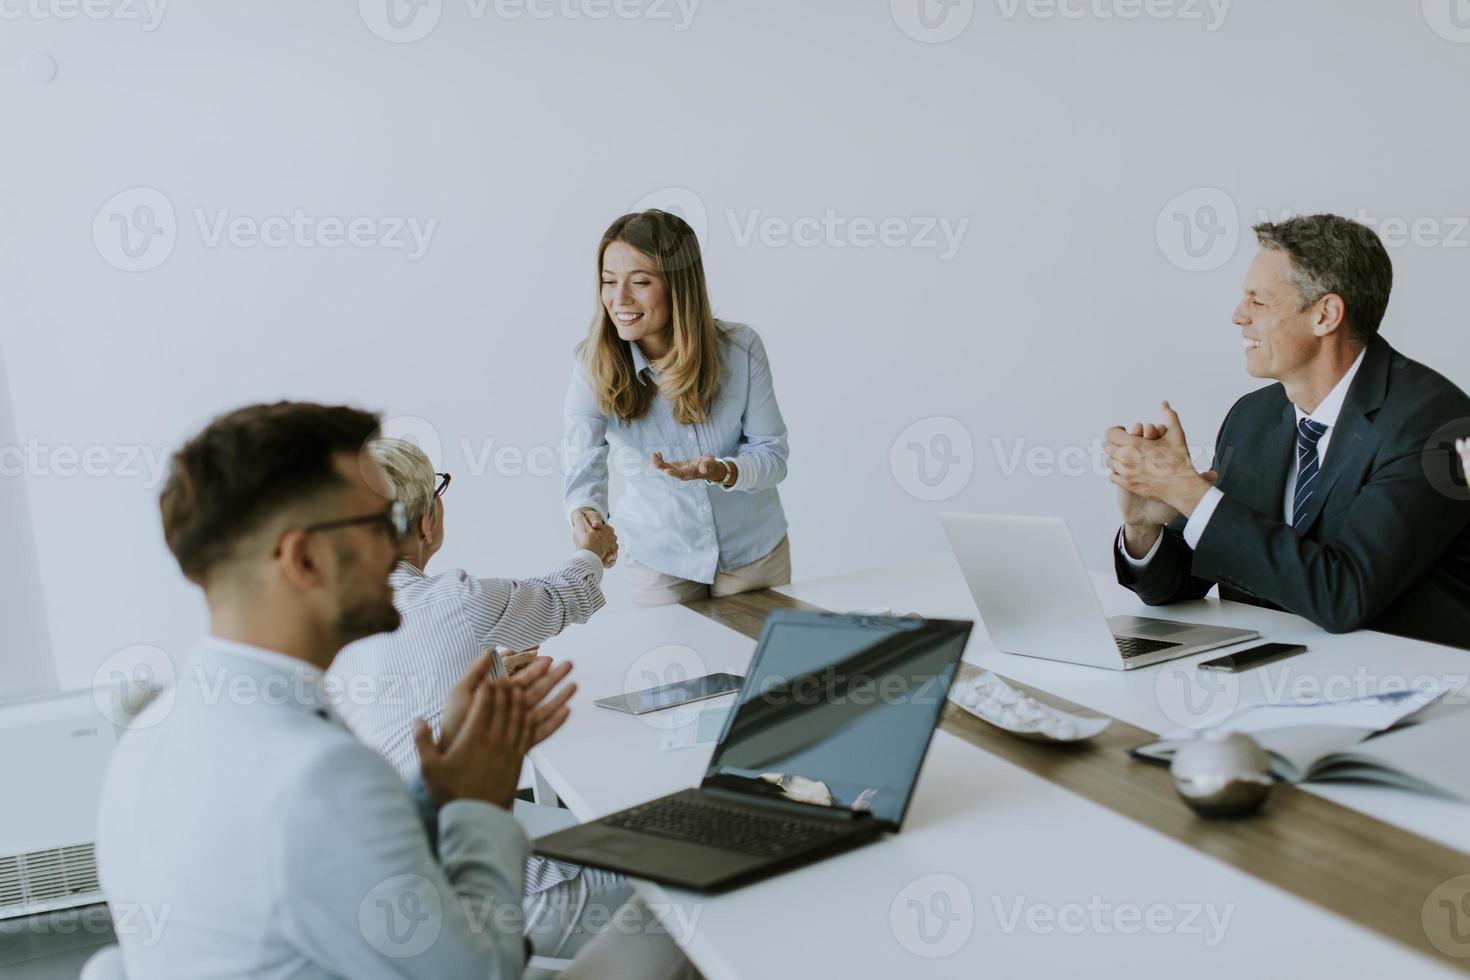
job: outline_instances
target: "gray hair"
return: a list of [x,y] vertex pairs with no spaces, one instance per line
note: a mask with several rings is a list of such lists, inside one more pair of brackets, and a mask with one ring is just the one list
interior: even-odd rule
[[383,437],[373,440],[369,445],[370,454],[383,470],[393,499],[403,502],[411,528],[416,528],[424,515],[428,513],[433,504],[436,478],[431,461],[416,444],[404,439]]
[[1361,345],[1366,345],[1378,332],[1389,301],[1393,277],[1391,260],[1379,237],[1370,227],[1336,215],[1319,214],[1294,217],[1279,223],[1261,223],[1253,227],[1261,248],[1283,250],[1291,260],[1291,281],[1300,294],[1302,310],[1331,293],[1342,298],[1350,336]]

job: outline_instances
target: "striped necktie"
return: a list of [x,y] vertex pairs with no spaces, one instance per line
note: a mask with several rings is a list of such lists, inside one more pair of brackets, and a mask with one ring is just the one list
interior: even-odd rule
[[1315,488],[1315,482],[1319,472],[1319,462],[1318,443],[1330,427],[1305,417],[1297,422],[1298,473],[1295,488],[1293,508],[1293,527],[1299,531]]

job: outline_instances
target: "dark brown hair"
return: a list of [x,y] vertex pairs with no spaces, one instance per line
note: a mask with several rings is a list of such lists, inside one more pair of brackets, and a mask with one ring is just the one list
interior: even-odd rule
[[379,428],[379,415],[348,407],[288,402],[247,406],[216,418],[172,457],[169,477],[159,500],[165,540],[187,578],[201,585],[214,567],[229,556],[236,542],[283,508],[343,485],[332,458],[342,452],[358,453]]

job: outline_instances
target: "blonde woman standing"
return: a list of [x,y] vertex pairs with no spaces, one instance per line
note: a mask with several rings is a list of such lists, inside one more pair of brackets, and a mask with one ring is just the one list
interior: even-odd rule
[[[790,581],[788,530],[776,487],[787,472],[787,431],[776,400],[768,358],[759,336],[748,326],[717,321],[712,315],[698,241],[690,226],[674,214],[652,210],[620,217],[607,229],[598,248],[599,309],[587,337],[578,347],[573,377],[565,402],[566,437],[570,452],[564,502],[575,533],[585,534],[615,520],[637,605],[652,606],[749,591]],[[627,477],[614,519],[609,512],[609,453],[614,450],[619,473]]]

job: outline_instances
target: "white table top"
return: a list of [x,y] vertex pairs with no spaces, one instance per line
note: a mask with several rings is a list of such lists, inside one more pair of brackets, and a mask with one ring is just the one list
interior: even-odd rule
[[[902,832],[874,844],[713,898],[640,881],[638,885],[707,978],[821,975],[835,979],[902,976],[1036,976],[1240,978],[1269,967],[1272,976],[1339,977],[1376,975],[1455,976],[1448,968],[1014,766],[942,731],[936,733]],[[568,726],[531,754],[539,772],[582,821],[699,783],[713,746],[660,750],[670,711],[639,718],[597,708],[594,699],[708,671],[744,670],[755,642],[681,606],[601,616],[544,645],[544,653],[574,661],[579,690]],[[1153,669],[1127,674],[997,654],[979,628],[965,658],[1154,731],[1180,727],[1169,716],[1182,714]],[[934,616],[975,619],[974,606],[951,559],[800,584],[779,591],[832,610],[892,608]],[[1399,669],[1457,670],[1456,651],[1369,634],[1333,638],[1289,615],[1212,601],[1171,608],[1168,617],[1220,623],[1250,622],[1272,639],[1305,639],[1313,652],[1288,662],[1328,674],[1357,657],[1370,664],[1391,642]],[[1355,787],[1330,791],[1331,797],[1470,851],[1462,807]],[[1139,612],[1137,599],[1099,576],[1099,589],[1109,613]],[[1241,688],[1248,697],[1259,680],[1248,675]]]
[[[1219,649],[1143,670],[1125,672],[1089,668],[1003,653],[994,648],[979,621],[972,597],[952,556],[896,570],[867,572],[781,587],[775,591],[827,609],[846,610],[886,606],[931,617],[975,619],[977,624],[964,659],[1155,733],[1204,727],[1244,704],[1269,700],[1279,703],[1294,690],[1343,697],[1372,694],[1391,685],[1408,686],[1434,677],[1470,693],[1470,651],[1369,631],[1334,636],[1293,614],[1214,599],[1150,608],[1117,582],[1111,573],[1092,572],[1094,586],[1108,616],[1127,614],[1257,629],[1262,640],[1305,644],[1309,652],[1239,675],[1199,672],[1194,665],[1225,653]],[[1378,786],[1305,784],[1303,789],[1470,854],[1470,812],[1460,804]],[[1211,692],[1201,685],[1220,685]]]

